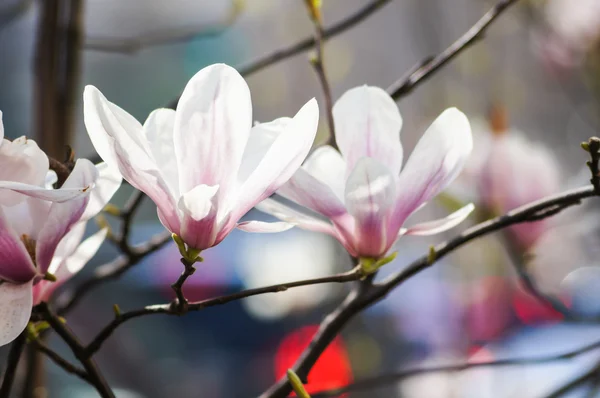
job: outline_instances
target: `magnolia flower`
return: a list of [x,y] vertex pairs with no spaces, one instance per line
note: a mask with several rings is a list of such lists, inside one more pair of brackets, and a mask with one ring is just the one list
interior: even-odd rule
[[294,225],[284,223],[267,223],[255,221],[238,223],[239,219],[256,204],[270,195],[291,177],[307,155],[315,136],[318,122],[318,106],[313,98],[292,119],[284,118],[251,127],[252,113],[249,88],[243,78],[232,68],[223,64],[216,64],[203,69],[194,76],[186,86],[175,111],[170,109],[158,109],[151,113],[143,126],[129,114],[109,101],[93,86],[86,87],[84,95],[84,120],[91,139],[99,155],[109,164],[119,168],[121,173],[133,186],[147,194],[157,206],[159,219],[167,229],[177,235],[192,249],[201,250],[217,245],[236,227],[249,232],[274,232],[286,230]]
[[312,154],[301,169],[278,191],[280,195],[328,218],[331,224],[316,217],[304,214],[272,199],[265,200],[258,208],[283,220],[305,229],[327,233],[340,241],[351,255],[362,258],[379,259],[385,256],[398,238],[403,235],[427,235],[441,232],[462,222],[474,207],[469,205],[443,219],[403,228],[404,223],[409,216],[446,187],[460,172],[472,148],[472,141],[469,122],[461,112],[454,108],[444,111],[434,122],[421,139],[401,172],[403,152],[399,137],[402,121],[399,111],[391,97],[380,88],[364,86],[349,90],[338,100],[333,109],[336,137],[340,152],[329,146],[320,147]]
[[49,164],[47,156],[40,150],[35,142],[22,137],[11,142],[5,139],[0,115],[0,184],[0,317],[3,321],[0,325],[0,345],[4,345],[18,336],[25,327],[29,319],[33,302],[33,286],[45,278],[50,269],[54,255],[61,241],[82,217],[90,200],[90,192],[94,187],[99,174],[96,167],[86,159],[78,159],[73,170],[60,189],[54,189],[46,187]]

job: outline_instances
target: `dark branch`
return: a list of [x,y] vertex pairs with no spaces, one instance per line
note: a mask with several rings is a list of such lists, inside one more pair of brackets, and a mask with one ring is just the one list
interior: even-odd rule
[[8,357],[6,368],[0,389],[0,397],[9,397],[13,384],[19,362],[25,346],[27,332],[25,330],[12,342]]
[[[307,280],[278,284],[260,288],[250,289],[228,295],[222,296],[187,304],[187,311],[199,311],[206,308],[224,304],[249,297],[269,293],[275,293],[285,291],[291,288],[327,283],[342,283],[359,279],[361,275],[357,269],[343,274]],[[154,305],[137,310],[127,312],[117,315],[114,320],[105,327],[90,343],[86,348],[86,353],[89,357],[99,350],[103,344],[119,326],[129,320],[143,316],[156,314],[177,315],[181,315],[177,308],[177,301],[170,304]]]
[[[567,191],[561,194],[537,201],[514,210],[506,214],[487,221],[472,227],[453,239],[435,246],[432,252],[413,262],[402,270],[378,284],[370,285],[362,284],[351,292],[339,308],[335,310],[325,318],[309,346],[302,354],[294,366],[293,369],[300,378],[305,380],[318,358],[329,344],[352,318],[363,309],[383,299],[389,292],[408,279],[423,270],[431,266],[437,261],[454,250],[475,239],[518,223],[529,222],[543,214],[550,215],[544,211],[550,208],[558,208],[562,209],[575,205],[581,200],[595,195],[593,186],[587,186],[579,189]],[[264,398],[284,398],[292,391],[287,379],[283,378],[260,396]]]
[[49,358],[56,364],[68,373],[73,374],[85,381],[91,383],[90,379],[85,371],[75,366],[37,339],[33,339],[30,343],[35,349],[43,353]]
[[336,397],[345,393],[368,390],[399,382],[407,378],[423,374],[442,372],[457,372],[475,368],[488,367],[497,367],[517,365],[533,365],[571,359],[588,352],[600,348],[600,341],[587,345],[575,350],[556,355],[545,356],[529,358],[517,358],[492,361],[465,363],[432,367],[427,367],[403,370],[397,373],[380,376],[364,379],[343,387],[319,392],[311,396],[314,398]]
[[183,258],[182,257],[181,262],[185,268],[175,283],[172,284],[171,287],[174,292],[176,296],[176,300],[172,304],[172,310],[180,314],[185,314],[188,310],[188,302],[183,292],[183,286],[185,282],[189,277],[195,273],[196,269],[194,266],[195,261],[189,261]]
[[[297,42],[287,47],[276,50],[271,53],[249,62],[237,68],[239,72],[242,76],[247,76],[267,67],[307,50],[311,49],[315,44],[315,37],[308,37]],[[383,6],[392,0],[373,0],[350,16],[335,24],[323,30],[323,40],[325,41],[341,33],[363,21]],[[175,109],[179,100],[178,98],[168,104],[167,108]]]
[[491,9],[474,25],[462,36],[445,50],[441,53],[434,57],[430,57],[413,67],[409,73],[391,85],[386,91],[396,100],[412,91],[418,85],[423,82],[447,63],[482,37],[487,29],[493,21],[499,17],[508,7],[517,2],[517,0],[501,0]]
[[577,377],[571,381],[557,389],[557,390],[546,396],[546,398],[560,398],[573,391],[592,381],[596,377],[597,377],[600,370],[600,365],[595,365],[592,369]]

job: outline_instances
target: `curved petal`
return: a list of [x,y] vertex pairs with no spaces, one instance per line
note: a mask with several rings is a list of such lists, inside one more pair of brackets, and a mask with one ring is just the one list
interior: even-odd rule
[[[4,189],[16,192],[33,198],[60,203],[72,200],[82,196],[87,196],[91,185],[68,188],[61,187],[61,189],[47,189],[43,187],[8,181],[0,181],[0,190]],[[5,203],[3,196],[2,205],[10,205],[9,203]]]
[[347,209],[356,221],[356,230],[355,235],[356,249],[360,256],[371,257],[378,257],[384,254],[396,237],[394,233],[390,238],[387,227],[388,217],[396,198],[396,177],[386,166],[369,157],[364,157],[358,161],[355,168],[350,175],[346,184],[345,199]]
[[353,170],[358,160],[363,157],[373,157],[390,169],[395,176],[399,174],[403,158],[403,151],[399,136],[402,125],[402,119],[397,106],[392,98],[381,88],[363,85],[349,90],[340,97],[333,107],[333,113],[335,125],[336,141],[347,163],[347,175]]
[[251,221],[247,221],[236,224],[236,228],[242,230],[246,232],[261,233],[273,233],[282,232],[294,228],[295,224],[284,222],[273,222]]
[[220,186],[199,185],[181,197],[178,205],[183,214],[181,225],[181,238],[186,244],[192,248],[202,250],[210,247],[214,245],[218,233],[217,226],[217,205],[216,200]]
[[36,274],[36,270],[32,260],[23,242],[17,235],[5,216],[0,207],[0,279],[15,283],[24,283],[33,279]]
[[86,222],[77,222],[71,229],[60,241],[55,251],[50,265],[47,271],[56,274],[58,267],[63,261],[74,253],[81,241],[84,235],[86,227]]
[[347,166],[345,161],[339,152],[329,145],[325,145],[318,148],[310,155],[303,166],[306,171],[314,177],[329,186],[336,196],[342,201],[344,201],[345,179],[345,175]]
[[186,86],[177,106],[174,131],[174,145],[179,173],[179,183],[181,192],[186,192],[201,184],[212,186],[221,185],[219,196],[225,195],[236,182],[238,172],[252,123],[252,109],[249,88],[244,80],[235,69],[223,64],[215,64],[202,69],[192,77]]
[[25,328],[29,321],[31,314],[33,302],[32,285],[32,281],[17,285],[6,282],[0,283],[0,318],[2,321],[0,324],[0,346],[8,344],[16,338]]
[[327,234],[335,237],[335,232],[333,227],[330,223],[300,212],[273,199],[268,198],[255,206],[256,209],[263,212],[271,215],[287,223],[295,225],[303,229]]
[[417,224],[406,229],[401,234],[421,236],[428,236],[443,232],[456,226],[463,222],[471,213],[474,210],[475,206],[471,203],[456,211],[444,218],[427,222]]
[[[41,274],[45,273],[50,265],[52,258],[59,243],[75,223],[79,221],[89,201],[89,196],[85,195],[69,201],[60,203],[56,202],[51,205],[47,218],[39,233],[36,248],[36,263]],[[94,165],[89,161],[85,159],[79,159],[74,168],[61,189],[70,189],[75,186],[91,186],[97,178],[98,173]]]
[[162,108],[151,112],[143,126],[144,133],[148,141],[149,146],[155,161],[160,169],[160,173],[171,192],[171,196],[176,197],[180,197],[179,182],[179,177],[174,145],[175,110]]
[[97,152],[110,167],[118,167],[121,174],[131,185],[147,194],[170,222],[173,232],[179,231],[177,220],[175,200],[161,174],[144,135],[143,128],[137,120],[120,108],[106,99],[99,90],[92,86],[86,86],[84,93],[84,122],[91,140]]
[[[285,129],[275,139],[252,173],[240,188],[238,203],[234,211],[235,216],[231,219],[242,216],[255,205],[272,194],[283,184],[290,179],[298,169],[306,157],[312,145],[317,129],[319,112],[316,100],[312,99],[301,108],[292,120],[285,124],[280,125]],[[259,124],[255,129],[264,129]]]
[[465,115],[456,108],[450,108],[443,112],[433,123],[425,133],[416,146],[399,178],[398,185],[398,196],[393,217],[392,228],[398,230],[409,215],[423,203],[435,196],[449,185],[461,171],[472,150],[472,136],[469,122]]
[[86,239],[78,245],[73,253],[65,259],[63,265],[57,269],[55,275],[58,280],[57,282],[62,283],[81,270],[95,255],[107,236],[108,229],[103,228]]
[[47,156],[38,146],[35,141],[28,139],[24,136],[11,141],[5,140],[0,147],[0,158],[2,165],[0,172],[0,181],[12,181],[39,186],[43,186],[49,166],[49,161]]
[[96,181],[95,187],[91,190],[88,204],[82,217],[82,220],[88,220],[97,215],[107,204],[122,184],[122,177],[118,170],[118,168],[110,166],[105,162],[95,165],[98,172],[98,178]]

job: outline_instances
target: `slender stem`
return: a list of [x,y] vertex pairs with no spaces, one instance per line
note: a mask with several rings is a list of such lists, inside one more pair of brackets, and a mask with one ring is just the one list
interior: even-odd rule
[[184,269],[179,277],[176,282],[171,285],[172,290],[176,293],[176,300],[172,306],[174,311],[180,314],[185,314],[188,310],[188,302],[183,292],[183,286],[185,282],[189,277],[195,273],[196,269],[193,261],[189,261],[183,258],[179,261],[184,265]]
[[[308,348],[303,352],[293,368],[301,379],[305,379],[319,357],[328,345],[350,320],[360,311],[384,298],[389,292],[408,279],[423,270],[431,266],[446,255],[467,243],[475,239],[518,223],[529,222],[556,214],[561,210],[579,203],[582,199],[596,196],[592,185],[573,190],[528,204],[503,215],[474,226],[453,239],[435,246],[431,252],[418,259],[397,273],[389,277],[381,283],[370,285],[360,284],[361,288],[353,290],[341,305],[324,319],[317,333],[313,338]],[[287,379],[282,378],[264,393],[260,398],[285,398],[292,391]]]
[[92,384],[103,398],[114,398],[115,396],[110,387],[99,370],[95,363],[90,357],[86,355],[85,348],[69,328],[63,322],[57,315],[52,312],[46,303],[42,303],[37,306],[44,318],[57,333],[65,342],[69,347],[75,356],[82,364]]
[[[348,272],[332,276],[272,285],[264,287],[246,290],[232,294],[204,300],[187,304],[187,311],[199,311],[206,308],[224,304],[253,296],[269,293],[275,293],[285,291],[291,288],[327,283],[343,283],[361,278],[361,273],[357,270],[353,270]],[[138,310],[130,311],[120,314],[99,333],[90,343],[86,348],[86,355],[91,356],[100,349],[102,345],[120,325],[132,319],[144,316],[156,314],[176,315],[180,314],[175,304],[165,304],[148,306]]]
[[[311,49],[315,44],[315,38],[311,36],[303,39],[289,46],[281,48],[242,65],[237,68],[239,72],[242,76],[247,76],[302,52]],[[323,40],[325,41],[340,34],[365,20],[382,7],[392,0],[373,0],[346,18],[331,26],[323,29]],[[169,103],[166,107],[174,109],[176,108],[179,98],[177,98]]]
[[68,373],[74,374],[81,379],[87,382],[92,383],[91,379],[84,370],[80,369],[65,359],[42,342],[38,339],[33,339],[30,343],[32,347],[39,352],[44,354],[49,358],[56,364]]
[[418,85],[426,80],[447,63],[482,37],[485,32],[490,25],[495,20],[510,6],[519,0],[501,0],[491,9],[464,34],[444,51],[433,57],[429,57],[412,68],[406,75],[395,82],[387,89],[388,93],[396,100],[412,91]]
[[600,369],[600,365],[595,365],[592,369],[577,377],[571,381],[562,386],[553,392],[546,396],[546,398],[560,398],[573,391],[592,381],[597,376]]
[[9,397],[13,384],[19,362],[26,343],[26,331],[23,331],[13,342],[10,349],[7,361],[6,369],[4,375],[0,389],[0,397]]
[[343,387],[319,392],[312,395],[313,398],[317,398],[336,397],[349,392],[363,391],[396,383],[407,378],[423,374],[443,372],[455,372],[484,367],[496,367],[518,365],[528,365],[543,364],[556,361],[567,360],[600,348],[600,340],[572,351],[569,351],[561,354],[528,358],[520,358],[504,359],[493,361],[466,363],[431,367],[427,367],[403,370],[396,373],[364,379]]

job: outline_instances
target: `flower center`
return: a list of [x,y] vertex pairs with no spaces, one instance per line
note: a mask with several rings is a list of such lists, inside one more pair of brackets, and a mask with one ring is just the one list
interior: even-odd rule
[[21,239],[24,244],[27,251],[35,266],[36,264],[36,241],[25,234],[23,234],[22,236],[21,234]]

